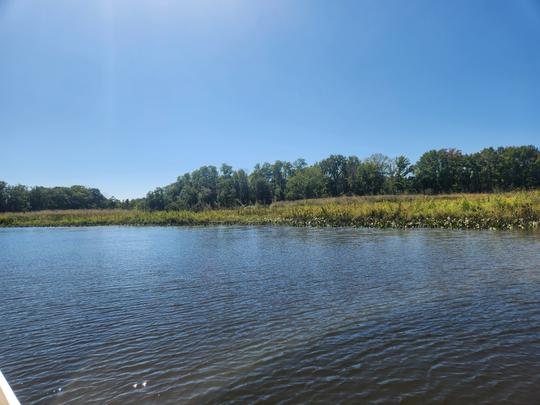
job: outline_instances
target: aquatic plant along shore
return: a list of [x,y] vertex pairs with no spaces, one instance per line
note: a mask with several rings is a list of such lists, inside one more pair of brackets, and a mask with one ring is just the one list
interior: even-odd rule
[[123,225],[144,226],[150,225],[173,226],[212,225],[267,225],[310,226],[318,227],[341,226],[383,228],[437,228],[460,229],[538,229],[540,222],[540,191],[496,194],[469,194],[430,196],[385,196],[329,198],[276,203],[269,206],[250,206],[234,209],[224,209],[200,211],[151,211],[114,209],[108,210],[70,210],[17,213],[0,213],[0,227],[33,227]]

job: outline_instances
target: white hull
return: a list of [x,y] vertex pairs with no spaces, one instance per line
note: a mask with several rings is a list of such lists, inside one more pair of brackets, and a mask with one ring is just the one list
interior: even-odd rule
[[17,399],[14,393],[1,372],[0,370],[0,405],[20,405],[20,403]]

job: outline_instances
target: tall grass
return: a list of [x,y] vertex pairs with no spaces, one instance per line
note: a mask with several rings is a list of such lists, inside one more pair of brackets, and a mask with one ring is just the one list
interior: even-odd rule
[[540,191],[497,194],[472,194],[437,196],[397,196],[345,197],[275,203],[268,207],[262,206],[252,206],[235,209],[212,210],[200,212],[182,211],[165,211],[151,212],[132,210],[83,210],[45,211],[22,213],[0,213],[0,227],[59,226],[125,225],[199,225],[232,224],[246,225],[265,224],[301,226],[338,226],[412,228],[420,227],[437,228],[481,229],[529,229],[538,228],[540,223]]

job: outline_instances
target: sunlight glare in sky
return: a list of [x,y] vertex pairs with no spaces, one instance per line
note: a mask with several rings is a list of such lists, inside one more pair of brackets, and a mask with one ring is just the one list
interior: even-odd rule
[[367,156],[378,151],[391,156],[403,153],[413,160],[429,148],[457,147],[468,153],[489,146],[537,143],[540,122],[538,108],[540,54],[538,49],[540,2],[531,0],[456,1],[344,0],[337,1],[285,0],[0,0],[0,139],[2,148],[11,152],[0,158],[1,180],[31,185],[88,184],[121,197],[136,197],[202,165],[227,163],[249,171],[256,163],[305,157],[310,163],[332,154]]
[[202,0],[183,0],[179,1],[165,0],[101,0],[102,6],[106,12],[113,14],[115,18],[121,19],[128,23],[128,18],[136,22],[143,20],[148,23],[154,22],[159,24],[170,23],[181,23],[184,27],[212,29],[213,24],[219,23],[233,19],[241,20],[251,8],[248,1],[242,0],[228,0],[224,1]]

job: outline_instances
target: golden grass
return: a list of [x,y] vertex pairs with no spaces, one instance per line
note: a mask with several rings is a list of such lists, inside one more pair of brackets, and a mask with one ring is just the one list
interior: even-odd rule
[[212,210],[200,212],[180,211],[168,211],[152,212],[133,210],[81,210],[45,211],[22,213],[0,213],[0,227],[122,225],[206,225],[229,224],[249,225],[264,224],[302,226],[336,226],[413,228],[417,227],[475,229],[531,229],[540,227],[540,191],[497,194],[461,194],[434,196],[413,195],[328,198],[275,203],[268,207],[262,206],[252,206],[235,209]]

